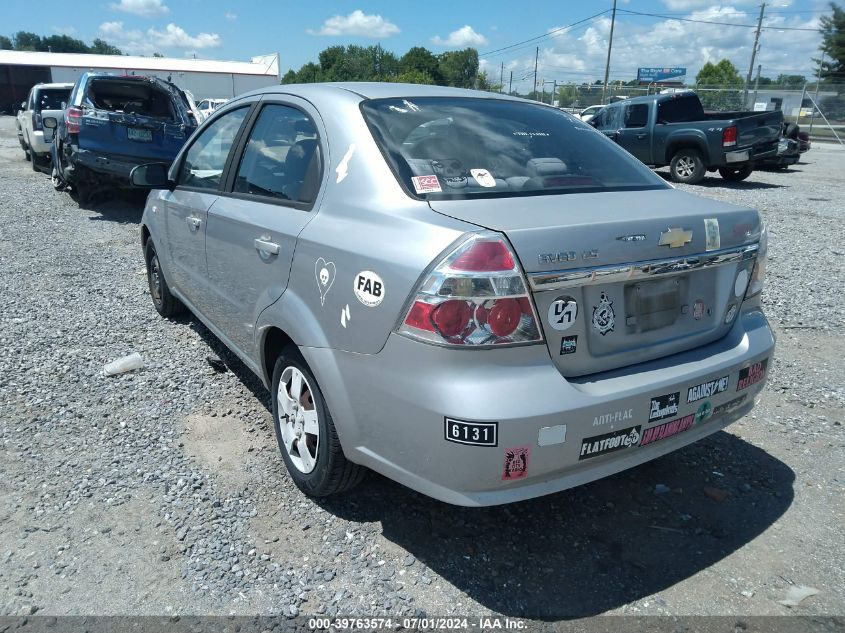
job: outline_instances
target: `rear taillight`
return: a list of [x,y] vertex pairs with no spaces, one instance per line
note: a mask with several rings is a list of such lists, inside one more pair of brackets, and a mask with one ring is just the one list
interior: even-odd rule
[[81,120],[83,115],[83,110],[78,107],[69,107],[65,113],[65,123],[66,129],[69,134],[78,134],[80,131]]
[[731,126],[723,129],[722,136],[722,143],[723,147],[731,147],[736,146],[737,142],[737,126]]
[[537,316],[516,256],[502,236],[493,232],[485,232],[470,235],[438,264],[419,284],[398,332],[406,336],[445,346],[483,346],[534,343],[543,341],[539,330]]
[[761,232],[756,260],[745,296],[746,300],[761,294],[764,285],[767,254],[767,228],[763,225]]

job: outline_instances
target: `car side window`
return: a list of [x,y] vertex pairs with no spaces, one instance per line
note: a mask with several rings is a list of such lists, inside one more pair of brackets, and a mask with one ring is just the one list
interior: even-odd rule
[[320,160],[319,141],[315,125],[305,113],[296,108],[279,104],[267,104],[263,108],[248,137],[238,169],[233,188],[233,192],[261,196],[278,200],[305,203],[313,202],[319,188],[320,174]]
[[203,130],[189,148],[182,163],[177,180],[177,185],[206,189],[218,189],[222,173],[231,147],[249,108],[245,106],[229,112],[220,117]]
[[602,130],[617,130],[622,127],[621,114],[621,108],[615,104],[602,109],[600,113],[602,117],[596,127]]
[[627,104],[624,110],[625,128],[639,128],[647,126],[648,116],[648,104]]

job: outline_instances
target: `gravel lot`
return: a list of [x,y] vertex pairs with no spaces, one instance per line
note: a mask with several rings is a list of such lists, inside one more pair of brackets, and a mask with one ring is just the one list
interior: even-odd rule
[[[770,257],[765,302],[780,343],[764,401],[754,414],[702,442],[628,472],[560,494],[510,506],[482,509],[455,508],[425,498],[374,474],[346,498],[313,501],[300,494],[286,475],[273,435],[268,395],[259,382],[197,320],[162,321],[152,307],[143,270],[138,226],[144,199],[130,196],[80,209],[67,194],[54,192],[46,175],[32,172],[17,144],[12,117],[0,117],[0,275],[4,302],[0,318],[0,478],[0,615],[39,614],[465,614],[495,613],[552,620],[598,614],[845,614],[845,546],[843,542],[845,301],[843,295],[845,248],[845,150],[814,148],[803,163],[781,172],[755,172],[746,183],[730,185],[716,176],[691,189],[700,195],[758,207],[770,227]],[[104,363],[135,350],[143,354],[145,369],[111,378],[100,375]],[[779,604],[792,585],[814,587],[819,593],[790,608]],[[218,374],[205,359],[218,354],[230,369]]]

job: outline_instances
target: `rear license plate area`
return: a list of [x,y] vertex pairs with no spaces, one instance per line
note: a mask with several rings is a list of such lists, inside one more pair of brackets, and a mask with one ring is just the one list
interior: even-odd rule
[[127,128],[127,136],[129,140],[145,142],[152,142],[152,131],[147,129],[135,128]]
[[659,280],[628,285],[625,289],[626,325],[630,331],[639,332],[646,332],[671,326],[675,323],[681,311],[681,297],[686,296],[687,285],[688,279],[683,276],[676,276],[669,279]]

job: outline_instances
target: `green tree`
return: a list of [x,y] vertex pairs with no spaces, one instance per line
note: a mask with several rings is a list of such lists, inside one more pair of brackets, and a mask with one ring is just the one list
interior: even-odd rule
[[[122,50],[97,37],[93,42],[88,52],[95,54],[116,55],[123,55]],[[153,56],[161,56],[161,53],[154,53]]]
[[82,41],[65,35],[53,35],[41,38],[41,44],[42,48],[38,50],[44,50],[57,53],[89,53],[89,46]]
[[395,81],[402,83],[421,84],[435,84],[435,81],[433,77],[427,73],[418,69],[410,69],[404,70],[395,77]]
[[13,50],[14,46],[12,40],[6,36],[0,35],[0,50]]
[[575,104],[579,103],[579,91],[575,85],[565,85],[558,88],[557,98],[559,107],[577,107]]
[[[442,77],[437,57],[427,49],[423,47],[413,47],[402,56],[399,61],[401,73],[417,72],[422,73],[430,77],[433,81],[425,83],[438,83],[442,82]],[[411,74],[410,76],[420,76]]]
[[42,51],[46,50],[43,46],[41,37],[33,33],[29,32],[19,31],[13,36],[14,44],[14,49],[20,51]]
[[729,60],[723,59],[715,64],[707,61],[696,76],[696,89],[705,109],[718,110],[736,110],[742,108],[742,90],[744,82],[737,69]]
[[806,77],[802,75],[793,75],[779,74],[773,83],[778,86],[794,89],[802,89],[806,83]]
[[285,73],[281,79],[281,84],[292,84],[297,83],[297,72],[291,69]]
[[830,82],[845,83],[845,9],[832,2],[830,3],[831,15],[822,17],[820,22],[821,26],[822,42],[820,49],[824,54],[825,59],[821,66],[821,78]]
[[469,48],[459,51],[449,51],[439,55],[439,68],[445,84],[450,86],[466,88],[471,88],[475,86],[479,63],[477,50],[473,48]]

